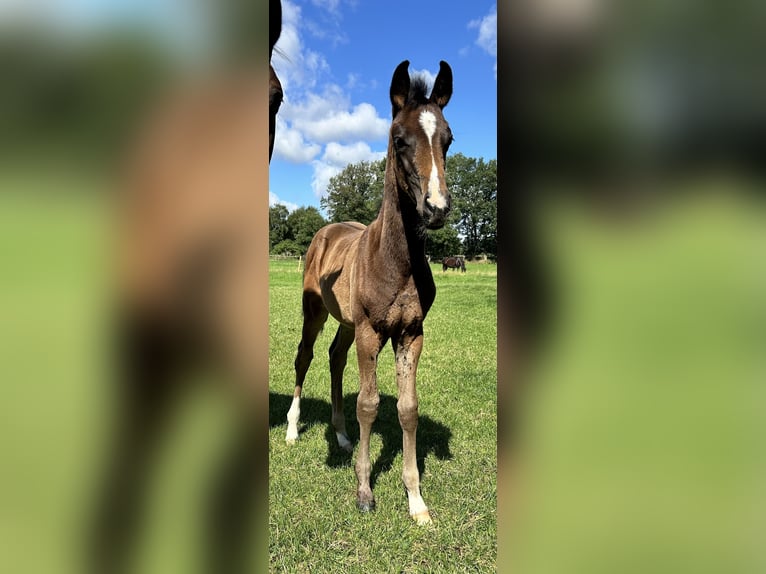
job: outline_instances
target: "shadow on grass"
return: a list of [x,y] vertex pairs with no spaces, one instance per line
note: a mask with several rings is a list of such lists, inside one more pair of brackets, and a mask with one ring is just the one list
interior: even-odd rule
[[[381,436],[383,449],[374,461],[371,472],[371,487],[374,487],[378,474],[390,470],[395,458],[402,450],[402,434],[396,406],[397,398],[389,395],[381,394],[378,414],[371,433]],[[326,424],[325,438],[328,446],[326,464],[333,468],[351,466],[352,455],[339,447],[331,422],[331,403],[327,401],[303,397],[301,401],[300,425],[299,434],[303,434],[307,428],[316,424]],[[430,453],[442,460],[448,460],[452,458],[449,444],[452,434],[448,427],[421,413],[418,420],[417,443],[417,465],[421,476],[425,470],[425,459]],[[286,416],[292,402],[292,396],[269,392],[269,428],[286,425]],[[355,443],[358,439],[359,429],[356,417],[356,405],[357,393],[344,395],[344,412],[349,436]]]

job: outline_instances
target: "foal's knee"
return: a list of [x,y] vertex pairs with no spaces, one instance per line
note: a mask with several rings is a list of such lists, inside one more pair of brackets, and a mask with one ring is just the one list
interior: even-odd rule
[[357,416],[359,419],[372,420],[377,416],[380,399],[378,392],[370,395],[366,395],[360,394],[357,399]]
[[417,427],[418,417],[418,401],[416,397],[401,397],[397,403],[398,417],[403,430],[412,430]]

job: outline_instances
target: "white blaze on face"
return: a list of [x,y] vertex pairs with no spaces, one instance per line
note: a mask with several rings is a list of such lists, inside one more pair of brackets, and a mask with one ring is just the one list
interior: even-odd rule
[[430,111],[426,110],[420,113],[419,122],[425,133],[428,139],[432,162],[432,166],[428,184],[428,195],[429,193],[428,203],[437,208],[442,209],[446,208],[447,203],[445,196],[441,193],[437,168],[433,151],[432,140],[436,130],[436,116]]

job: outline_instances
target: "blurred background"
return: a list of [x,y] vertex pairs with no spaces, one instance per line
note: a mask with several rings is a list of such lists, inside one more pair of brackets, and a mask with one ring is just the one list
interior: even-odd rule
[[[193,0],[11,0],[0,3],[0,379],[3,383],[0,411],[0,571],[36,573],[83,572],[87,533],[92,524],[118,409],[113,325],[115,269],[114,199],[121,185],[126,156],[134,145],[134,137],[161,96],[182,82],[225,75],[230,70],[244,68],[266,75],[267,3]],[[177,410],[172,430],[163,441],[148,505],[150,514],[140,535],[134,565],[139,572],[191,572],[204,561],[203,517],[208,489],[232,437],[231,403],[211,385],[199,385]],[[265,517],[261,532],[254,534],[252,545],[257,565],[265,554]],[[267,167],[266,136],[264,128],[262,158],[254,151],[265,175]],[[253,287],[253,296],[267,301],[267,285]],[[269,209],[264,174],[263,215]],[[266,384],[263,380],[263,417],[266,421]],[[265,508],[265,494],[258,497],[259,509]],[[264,81],[263,126],[266,121]]]
[[766,522],[766,452],[763,448],[766,368],[766,268],[766,216],[763,174],[766,137],[765,80],[763,67],[764,5],[756,2],[517,0],[499,8],[500,172],[501,241],[507,257],[499,261],[500,311],[500,493],[499,562],[515,572],[763,572],[766,554],[761,540]]

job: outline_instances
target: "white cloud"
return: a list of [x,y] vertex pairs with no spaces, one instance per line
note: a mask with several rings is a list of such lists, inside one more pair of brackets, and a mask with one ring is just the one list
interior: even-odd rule
[[[373,105],[367,102],[353,103],[347,90],[361,86],[361,75],[349,73],[345,89],[329,80],[330,68],[322,54],[306,49],[301,37],[302,32],[312,33],[312,24],[302,19],[301,8],[289,0],[283,0],[283,31],[277,46],[278,52],[273,63],[283,85],[285,99],[279,113],[275,141],[275,157],[294,163],[310,163],[313,169],[312,189],[319,198],[325,194],[330,179],[350,163],[380,159],[386,152],[373,152],[368,142],[387,141],[390,122],[386,117],[381,117]],[[341,18],[339,0],[313,0],[337,21]],[[435,75],[425,70],[425,74],[432,82]]]
[[323,56],[317,52],[305,48],[301,40],[299,29],[301,22],[301,8],[287,0],[283,0],[282,4],[283,12],[283,22],[281,34],[275,48],[275,54],[272,59],[272,64],[281,82],[287,99],[292,90],[309,89],[315,87],[323,75],[329,71],[329,66]]
[[340,0],[312,0],[312,4],[333,13],[337,13],[340,2]]
[[482,18],[469,22],[468,28],[478,28],[478,36],[475,43],[491,56],[495,58],[493,69],[497,80],[497,7],[493,6],[488,14]]
[[326,195],[328,185],[331,178],[342,171],[341,167],[328,164],[318,160],[313,162],[314,166],[314,170],[311,185],[315,195],[320,198]]
[[293,120],[293,126],[305,133],[308,138],[321,142],[367,140],[381,140],[387,137],[389,126],[388,121],[379,117],[374,107],[368,103],[362,103],[355,106],[350,110],[333,110],[329,113],[322,116],[309,117],[304,115]]
[[279,204],[283,205],[291,212],[297,209],[298,205],[291,202],[284,201],[280,199],[274,192],[269,191],[269,207]]
[[305,141],[301,132],[288,126],[284,120],[278,118],[274,146],[275,156],[293,163],[307,163],[316,157],[321,151],[321,145]]
[[334,84],[326,84],[322,93],[306,92],[298,102],[286,101],[280,110],[279,117],[283,118],[291,127],[300,131],[306,139],[324,143],[331,141],[381,140],[387,139],[389,121],[378,116],[376,109],[370,103],[362,103],[352,106],[349,98],[340,87]]
[[345,166],[350,163],[356,163],[362,161],[369,161],[381,159],[385,156],[385,152],[373,152],[368,144],[361,142],[357,142],[351,145],[343,145],[336,142],[331,142],[326,147],[322,159],[325,162],[346,167]]
[[328,185],[331,178],[341,172],[348,164],[363,161],[375,161],[385,157],[386,151],[374,152],[366,142],[359,142],[349,145],[345,145],[335,142],[330,142],[326,147],[324,153],[321,158],[312,162],[314,173],[312,179],[312,188],[317,198],[326,195]]

